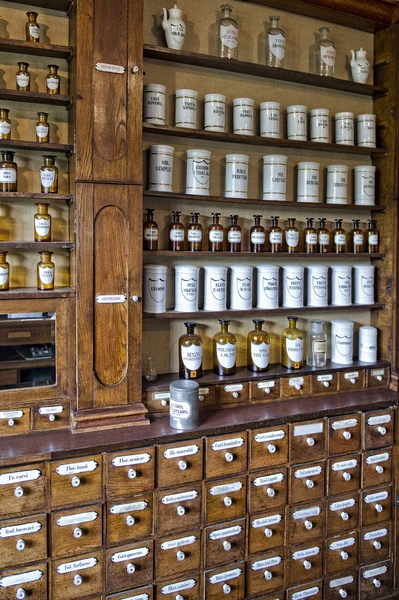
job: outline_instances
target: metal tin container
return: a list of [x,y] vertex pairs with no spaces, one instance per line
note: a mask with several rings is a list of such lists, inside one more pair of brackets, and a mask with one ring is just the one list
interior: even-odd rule
[[186,431],[193,429],[199,426],[199,387],[198,383],[190,380],[179,380],[171,382],[169,387],[170,391],[170,425],[172,428]]

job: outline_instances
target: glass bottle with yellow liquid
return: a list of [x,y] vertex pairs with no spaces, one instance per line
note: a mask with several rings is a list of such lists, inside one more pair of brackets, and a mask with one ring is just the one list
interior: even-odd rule
[[270,349],[270,338],[268,333],[262,330],[262,326],[265,320],[259,319],[254,319],[255,329],[249,332],[247,338],[247,365],[248,369],[254,372],[263,372],[267,370],[269,365]]
[[30,64],[26,62],[18,62],[19,69],[16,74],[16,89],[19,91],[30,91],[30,74],[28,70]]
[[54,95],[60,93],[60,78],[58,72],[59,66],[52,64],[48,66],[49,71],[46,77],[46,89],[47,93]]
[[200,336],[194,332],[197,322],[185,322],[184,324],[187,329],[187,333],[182,335],[179,340],[179,376],[186,379],[196,379],[202,377],[202,340]]
[[44,252],[39,252],[40,260],[37,265],[37,289],[42,291],[47,290],[54,290],[55,266],[51,259],[53,252],[42,251]]
[[55,165],[55,161],[56,157],[51,155],[43,155],[44,160],[44,164],[41,168],[40,172],[41,182],[41,193],[58,193],[58,169]]
[[31,42],[38,43],[40,40],[40,27],[37,22],[38,13],[31,11],[26,13],[28,20],[25,26],[25,33],[26,41]]
[[303,332],[296,327],[296,323],[299,317],[293,316],[288,317],[289,324],[288,328],[284,329],[281,335],[281,360],[282,366],[291,369],[297,369],[301,368],[303,364],[304,348],[304,337]]
[[9,264],[6,259],[8,252],[6,251],[1,251],[0,254],[0,290],[8,290],[9,288],[10,271]]
[[44,203],[36,203],[37,208],[37,212],[34,216],[34,237],[35,241],[44,242],[51,242],[51,215],[48,214],[48,207],[51,205]]
[[218,319],[221,326],[221,331],[216,334],[213,339],[213,372],[221,376],[236,374],[236,338],[232,333],[228,331],[228,327],[231,321],[230,320]]
[[38,112],[37,115],[39,119],[36,123],[36,142],[43,143],[49,143],[49,125],[47,120],[48,118],[48,113],[44,112]]
[[0,174],[0,192],[17,192],[17,178],[18,172],[17,165],[14,161],[14,152],[5,151],[1,151]]
[[11,138],[11,120],[9,119],[9,115],[10,109],[0,108],[0,139],[5,140],[10,140]]

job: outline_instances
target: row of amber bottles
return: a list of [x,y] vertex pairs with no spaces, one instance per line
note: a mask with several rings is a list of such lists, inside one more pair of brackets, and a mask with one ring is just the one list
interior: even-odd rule
[[[21,61],[17,63],[19,68],[16,74],[16,89],[19,91],[30,91],[30,80],[29,63]],[[58,72],[59,66],[57,65],[51,64],[47,66],[49,70],[46,76],[46,93],[55,95],[60,93],[60,79]]]
[[[49,143],[50,139],[50,129],[48,121],[48,113],[44,112],[37,112],[38,120],[36,123],[36,142],[43,143]],[[10,110],[5,108],[0,108],[0,140],[11,140],[11,121],[9,117]]]
[[[18,192],[18,170],[17,163],[13,161],[15,153],[10,151],[1,151],[2,159],[0,163],[0,192]],[[52,155],[43,155],[44,163],[40,170],[41,188],[41,193],[58,193],[58,169],[55,165],[55,161],[56,157]]]
[[[51,259],[53,252],[42,251],[44,252],[39,252],[40,260],[37,264],[37,290],[54,290],[55,266]],[[7,261],[7,251],[0,251],[0,291],[9,290],[10,272],[10,267]]]

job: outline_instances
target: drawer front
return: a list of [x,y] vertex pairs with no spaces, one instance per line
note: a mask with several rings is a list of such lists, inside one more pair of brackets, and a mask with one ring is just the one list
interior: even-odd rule
[[256,598],[259,600],[284,600],[285,596],[284,594],[284,590],[279,590],[270,594],[259,596]]
[[345,372],[338,372],[338,384],[340,392],[347,391],[357,391],[365,388],[366,384],[366,371],[363,369],[356,369],[356,370]]
[[228,523],[224,523],[214,526],[206,528],[204,537],[205,545],[205,567],[208,568],[239,561],[244,559],[245,555],[246,531],[246,519],[240,519]]
[[362,459],[363,463],[362,478],[362,487],[373,487],[391,483],[392,479],[392,448],[388,448],[385,450],[377,452],[372,451],[363,454]]
[[199,390],[199,396],[200,408],[204,408],[215,407],[217,404],[217,393],[216,386],[211,386],[207,387],[201,387]]
[[311,376],[291,376],[293,377],[281,378],[280,381],[280,392],[282,398],[293,398],[297,397],[308,396],[311,392]]
[[154,595],[152,586],[145,586],[139,588],[128,590],[121,593],[113,594],[106,596],[106,600],[154,600],[155,596]]
[[310,545],[305,545],[290,547],[287,554],[288,560],[288,581],[289,585],[297,584],[303,582],[321,578],[323,573],[323,549],[322,542],[320,541],[317,543],[314,542]]
[[330,536],[352,530],[357,528],[359,524],[359,494],[351,494],[349,495],[333,497],[327,501],[327,535]]
[[206,478],[215,478],[243,473],[247,468],[247,432],[241,432],[223,436],[215,436],[207,438],[206,443]]
[[267,428],[254,430],[250,433],[251,439],[251,443],[250,470],[255,470],[270,467],[277,465],[285,465],[288,461],[288,425],[271,428]]
[[102,505],[95,505],[78,510],[74,509],[58,511],[51,514],[51,548],[53,557],[59,557],[80,554],[92,551],[102,547]]
[[24,597],[29,598],[29,600],[42,600],[48,597],[47,586],[47,563],[40,563],[17,569],[10,569],[1,573],[0,582],[0,600],[9,600]]
[[280,589],[284,583],[284,548],[279,548],[250,560],[247,565],[247,593],[251,596],[256,596],[264,592],[270,592],[273,590]]
[[346,415],[341,417],[333,417],[329,418],[329,455],[339,455],[359,452],[361,448],[361,415],[355,413],[350,415]]
[[0,410],[0,436],[19,435],[29,433],[30,429],[30,408],[17,408],[15,409]]
[[204,580],[205,596],[206,600],[221,600],[221,598],[227,597],[231,600],[245,600],[245,563],[235,563],[237,564],[221,567],[206,571],[204,575]]
[[362,492],[361,496],[362,498],[362,526],[372,525],[382,523],[391,519],[392,507],[392,490],[390,486],[387,486],[382,488],[372,489]]
[[64,428],[68,428],[70,421],[70,403],[58,403],[58,402],[51,405],[38,406],[33,408],[33,422],[32,429],[35,431],[46,431]]
[[183,485],[190,482],[200,481],[203,476],[203,455],[202,440],[198,439],[177,443],[160,445],[158,449],[158,487],[170,487],[172,481],[176,485]]
[[361,600],[374,600],[377,598],[382,598],[390,594],[391,588],[391,579],[390,562],[386,561],[377,563],[363,567],[360,570],[359,578],[360,596]]
[[45,560],[47,557],[47,526],[46,515],[41,514],[23,518],[9,520],[0,522],[0,568],[2,569],[28,563],[37,560]]
[[358,579],[356,571],[352,571],[339,576],[335,575],[330,577],[325,580],[324,595],[325,600],[341,600],[342,598],[346,598],[346,600],[357,600],[358,597],[357,592],[357,581]]
[[11,515],[24,512],[40,511],[46,508],[46,482],[45,467],[44,463],[39,463],[18,467],[5,468],[0,470],[0,514],[8,517]]
[[316,375],[312,375],[311,378],[312,394],[327,394],[336,393],[338,390],[338,375],[335,371],[335,373],[331,373]]
[[262,471],[250,475],[249,480],[249,509],[250,513],[255,513],[260,511],[271,510],[280,507],[285,506],[287,502],[287,489],[288,485],[287,476],[287,470],[284,466],[272,470]]
[[143,586],[151,582],[153,578],[153,540],[146,540],[139,542],[108,549],[106,553],[106,589],[108,593]]
[[51,503],[52,507],[65,506],[73,504],[77,505],[92,504],[96,502],[101,502],[102,498],[103,479],[102,478],[102,455],[93,455],[82,459],[57,461],[51,462]]
[[254,554],[267,551],[267,550],[285,545],[285,509],[280,510],[256,515],[250,517],[249,526],[249,554]]
[[157,528],[158,534],[165,534],[174,531],[183,531],[195,528],[200,527],[201,523],[202,505],[202,488],[201,484],[196,484],[188,487],[157,492]]
[[326,435],[325,428],[325,419],[297,424],[290,424],[290,458],[291,462],[301,461],[305,456],[309,461],[319,459],[324,457],[326,452],[326,446],[325,439]]
[[52,573],[52,599],[57,600],[74,600],[97,594],[101,595],[102,589],[103,567],[103,557],[101,552],[79,556],[75,556],[69,561],[62,560],[52,561],[51,567]]
[[308,463],[301,465],[295,465],[290,468],[289,493],[289,500],[292,504],[296,503],[307,502],[324,497],[325,491],[325,461],[320,461],[315,463]]
[[289,507],[287,515],[288,521],[288,538],[289,544],[307,544],[314,540],[320,539],[324,537],[324,531],[325,515],[324,502],[320,501],[319,502],[293,506]]
[[218,385],[217,388],[218,401],[220,405],[227,405],[240,403],[245,402],[246,404],[249,400],[249,382],[243,382],[245,383],[222,385]]
[[343,457],[337,457],[328,461],[328,483],[327,485],[328,495],[336,495],[342,493],[350,493],[356,491],[360,488],[361,460],[360,455],[356,454]]
[[137,494],[153,489],[155,481],[155,448],[151,447],[147,448],[107,454],[107,498],[120,498],[126,496]]
[[108,544],[118,544],[125,541],[134,540],[152,535],[153,531],[153,507],[154,501],[152,492],[118,500],[107,502],[107,532],[106,536]]
[[352,569],[356,569],[358,562],[358,552],[359,548],[358,537],[358,532],[351,532],[344,535],[334,537],[326,540],[325,549],[325,567],[326,575],[330,575]]
[[200,576],[196,574],[194,575],[168,581],[157,586],[156,595],[156,600],[174,600],[183,598],[185,600],[201,600],[200,587]]
[[178,536],[169,536],[158,539],[157,544],[157,554],[156,558],[157,572],[157,577],[161,579],[182,575],[187,572],[194,571],[199,571],[201,562],[201,534],[200,530],[193,530]]
[[149,413],[164,413],[169,412],[170,392],[169,387],[165,387],[160,389],[155,392],[147,392],[145,398],[145,403]]
[[264,401],[271,401],[280,397],[280,380],[267,380],[254,382],[250,382],[250,400],[255,402]]
[[301,600],[304,598],[309,598],[312,600],[322,600],[323,596],[323,581],[314,581],[316,582],[309,583],[291,588],[287,591],[287,600]]
[[384,367],[386,368],[367,369],[367,388],[386,388],[389,383],[390,372],[388,367]]
[[245,515],[246,511],[246,477],[240,477],[209,482],[205,485],[206,494],[205,507],[205,516],[206,524],[215,523],[237,518]]
[[394,413],[392,409],[385,409],[387,410],[371,411],[364,414],[364,449],[367,450],[381,448],[393,445],[394,435]]
[[383,525],[376,527],[377,526],[361,530],[360,535],[360,562],[371,564],[389,558],[391,553],[391,523],[384,523]]

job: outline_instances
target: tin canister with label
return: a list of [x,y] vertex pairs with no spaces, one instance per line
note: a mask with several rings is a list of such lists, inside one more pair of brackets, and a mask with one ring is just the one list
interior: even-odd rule
[[184,431],[194,429],[199,426],[199,387],[198,383],[190,380],[178,380],[170,383],[170,425],[172,428]]

